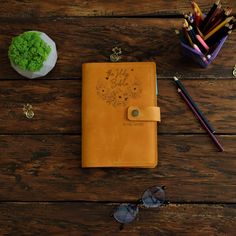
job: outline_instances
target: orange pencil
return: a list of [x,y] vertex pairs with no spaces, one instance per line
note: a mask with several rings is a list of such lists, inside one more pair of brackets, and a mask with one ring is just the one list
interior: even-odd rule
[[205,20],[204,19],[204,16],[201,10],[197,4],[197,3],[193,1],[191,2],[194,10],[196,8],[198,13],[200,14],[201,21]]
[[195,7],[194,11],[194,15],[195,21],[197,26],[199,27],[200,23],[200,15]]

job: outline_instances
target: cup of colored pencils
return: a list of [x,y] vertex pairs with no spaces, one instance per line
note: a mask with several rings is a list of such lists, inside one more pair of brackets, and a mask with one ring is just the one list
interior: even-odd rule
[[200,8],[195,1],[191,1],[193,12],[188,14],[184,14],[184,21],[182,29],[179,32],[178,31],[184,55],[192,59],[203,67],[207,67],[217,56],[224,43],[228,37],[236,27],[236,19],[231,15],[232,9],[228,7],[224,9],[219,1],[215,2],[207,14],[203,14]]

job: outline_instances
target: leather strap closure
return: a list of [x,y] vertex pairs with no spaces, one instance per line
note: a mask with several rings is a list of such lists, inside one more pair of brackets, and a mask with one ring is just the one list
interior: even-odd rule
[[156,106],[150,107],[142,107],[144,108],[134,106],[130,106],[128,109],[128,119],[131,121],[161,121],[160,111],[160,107],[154,107]]

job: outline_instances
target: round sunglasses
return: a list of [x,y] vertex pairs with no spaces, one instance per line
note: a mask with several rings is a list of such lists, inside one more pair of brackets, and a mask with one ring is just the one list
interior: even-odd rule
[[113,214],[113,216],[115,220],[122,224],[130,223],[130,222],[134,221],[139,212],[139,205],[142,205],[147,208],[156,208],[161,206],[166,203],[165,202],[165,186],[160,187],[156,186],[154,186],[149,188],[143,193],[142,198],[137,201],[137,203],[123,203],[119,205],[116,209]]

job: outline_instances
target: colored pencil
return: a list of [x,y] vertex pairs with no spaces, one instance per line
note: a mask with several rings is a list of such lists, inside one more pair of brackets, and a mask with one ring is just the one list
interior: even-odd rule
[[181,31],[176,34],[178,34],[181,41],[182,42],[185,44],[189,44],[188,43],[185,38],[183,34],[183,31]]
[[189,27],[189,24],[187,20],[185,18],[183,25],[183,27],[187,27],[185,28]]
[[209,49],[208,50],[207,45],[203,45],[203,41],[202,43],[199,39],[199,36],[198,38],[196,34],[195,37],[197,43],[196,44],[204,55],[205,54],[207,53]]
[[200,28],[196,26],[197,32],[202,38],[204,37],[200,29],[198,29]]
[[195,25],[199,27],[201,23],[200,13],[198,12],[196,8],[194,8],[194,18],[196,23],[197,24]]
[[220,1],[219,0],[215,2],[211,8],[207,15],[203,21],[203,24],[201,25],[206,25],[209,20],[213,14],[220,3]]
[[228,23],[232,25],[232,30],[234,30],[236,26],[236,19],[235,18],[233,19]]
[[224,37],[232,33],[232,29],[233,27],[232,25],[227,27],[226,26],[224,27],[215,34],[213,35],[205,41],[207,44],[211,46],[217,43],[218,42]]
[[193,47],[193,43],[191,38],[188,33],[187,29],[184,27],[183,26],[183,30],[184,36],[186,40],[191,47]]
[[[185,17],[185,21],[186,19],[188,23],[188,26],[192,26],[193,30],[197,33],[202,37],[203,37],[203,35],[198,26],[197,26],[195,21],[191,13],[188,15],[187,14],[183,17]],[[184,20],[184,24],[185,26],[187,25]]]
[[200,16],[202,21],[204,20],[204,16],[201,10],[196,2],[192,1],[192,4],[193,8],[196,8],[198,13],[199,13]]
[[212,26],[211,27],[206,33],[207,34],[211,31],[218,25],[222,22],[229,16],[232,11],[232,9],[225,9],[227,10],[223,10],[222,14],[218,17],[216,18],[214,22],[212,22]]
[[200,35],[196,35],[196,37],[201,44],[206,50],[207,52],[209,49],[209,47],[205,42]]
[[212,56],[209,54],[208,56],[207,54],[207,59],[210,60]]
[[193,43],[196,44],[202,53],[205,53],[209,50],[206,50],[204,46],[200,43],[196,36],[196,33],[191,26],[189,26],[188,31],[187,31],[191,38]]
[[193,46],[195,50],[199,52],[201,55],[202,53],[203,58],[204,56],[202,52],[196,44],[193,45]]
[[210,32],[204,37],[204,40],[206,40],[214,34],[228,23],[233,19],[235,18],[232,16],[230,17],[229,17],[226,19],[220,24]]
[[192,27],[190,25],[187,30],[188,33],[191,38],[192,42],[196,44],[197,42],[197,40],[195,36],[195,32],[194,32]]
[[200,110],[196,104],[188,93],[186,89],[184,88],[183,84],[179,81],[177,77],[174,77],[174,80],[178,88],[181,89],[181,90],[188,99],[189,101],[195,109],[199,115],[204,121],[208,127],[211,131],[213,133],[215,133],[215,131],[213,127],[212,127],[207,119]]
[[220,143],[216,137],[211,131],[206,124],[202,118],[198,113],[194,107],[193,107],[191,103],[180,88],[178,88],[178,92],[189,107],[198,119],[200,122],[202,126],[207,132],[208,134],[211,138],[217,147],[218,147],[219,151],[223,152],[224,150],[223,146]]
[[205,34],[210,27],[211,27],[212,20],[219,14],[220,11],[221,13],[221,4],[219,4],[212,15],[211,16],[209,20],[205,23],[201,24],[203,25],[202,32]]
[[185,18],[181,34],[179,35],[181,42],[191,47],[191,54],[195,53],[199,57],[205,62],[211,61],[216,57],[215,51],[217,51],[219,45],[223,45],[222,43],[232,32],[236,27],[236,19],[232,16],[230,16],[232,9],[228,7],[224,9],[222,7],[219,0],[214,3],[205,17],[197,3],[193,0],[191,2],[193,13],[184,14],[184,18]]

